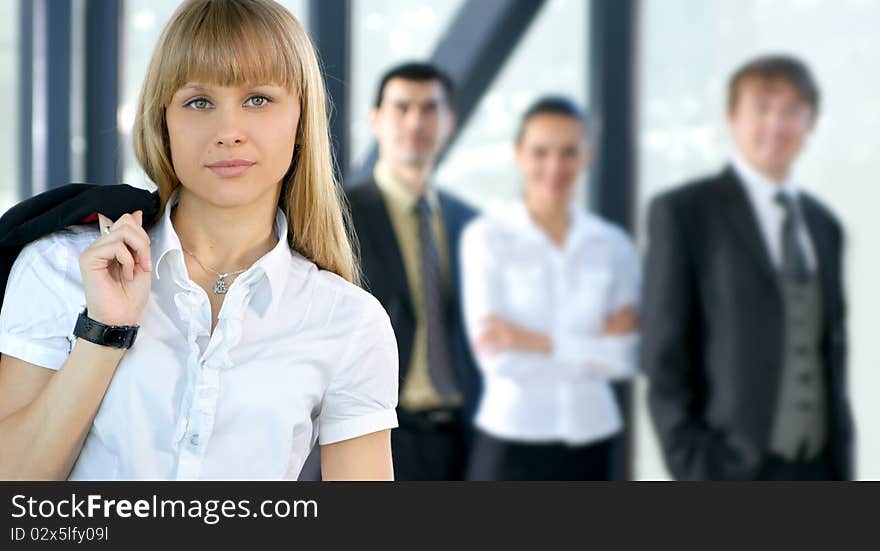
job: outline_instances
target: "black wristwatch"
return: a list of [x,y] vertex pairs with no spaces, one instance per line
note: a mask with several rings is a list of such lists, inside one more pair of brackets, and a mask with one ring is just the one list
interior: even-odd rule
[[114,326],[106,325],[87,316],[87,308],[78,317],[74,330],[75,336],[99,345],[116,348],[127,349],[132,346],[136,338],[138,330],[138,326]]

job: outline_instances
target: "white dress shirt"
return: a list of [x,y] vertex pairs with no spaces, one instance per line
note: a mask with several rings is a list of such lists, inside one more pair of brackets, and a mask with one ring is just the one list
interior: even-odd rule
[[[135,344],[128,350],[114,374],[69,479],[295,479],[316,440],[323,445],[398,426],[396,416],[398,369],[396,343],[387,314],[372,296],[333,273],[321,270],[288,246],[286,217],[278,210],[274,226],[279,243],[231,283],[219,313],[217,326],[211,334],[211,310],[207,293],[187,276],[182,249],[170,219],[174,196],[161,220],[149,231],[153,264],[152,285]],[[0,317],[0,352],[49,369],[60,369],[77,341],[71,332],[85,302],[78,260],[81,252],[99,236],[97,226],[75,226],[45,237],[25,247],[12,268]]]
[[[772,263],[779,269],[782,265],[782,227],[785,219],[786,209],[775,201],[776,194],[781,191],[792,198],[798,199],[799,190],[793,180],[787,179],[780,183],[776,183],[761,174],[748,165],[738,154],[734,154],[731,162],[745,190],[757,219],[759,227]],[[814,270],[816,266],[816,258],[814,249],[805,223],[799,225],[798,238],[801,247],[805,254],[808,269]],[[794,204],[799,206],[799,201],[795,200]]]
[[515,201],[475,220],[462,235],[461,264],[465,320],[471,343],[480,335],[482,319],[493,314],[521,327],[550,336],[553,344],[553,354],[507,351],[488,356],[475,351],[484,382],[484,391],[475,421],[479,429],[499,438],[527,442],[561,442],[578,446],[619,433],[623,423],[609,381],[632,376],[636,369],[637,335],[609,336],[603,333],[608,316],[624,308],[637,305],[640,285],[639,259],[631,240],[621,230],[578,208],[572,208],[570,228],[562,248],[553,243],[532,220],[522,201]]

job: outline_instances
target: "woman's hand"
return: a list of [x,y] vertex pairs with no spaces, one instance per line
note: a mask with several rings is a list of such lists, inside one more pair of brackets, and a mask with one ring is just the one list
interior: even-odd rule
[[631,306],[622,309],[614,313],[606,320],[605,333],[607,335],[616,336],[625,335],[637,332],[639,329],[639,319],[637,307]]
[[151,260],[150,239],[142,225],[142,211],[137,211],[132,214],[125,214],[109,226],[109,233],[105,229],[110,220],[99,214],[99,223],[103,234],[82,252],[79,260],[89,317],[107,325],[137,325],[149,294],[151,285]]
[[525,329],[494,315],[485,317],[482,323],[483,329],[476,341],[476,346],[479,351],[489,355],[508,350],[517,350],[526,352],[549,353],[552,349],[552,341],[545,335]]

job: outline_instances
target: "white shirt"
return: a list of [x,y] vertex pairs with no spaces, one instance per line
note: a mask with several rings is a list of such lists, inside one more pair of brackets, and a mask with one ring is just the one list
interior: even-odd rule
[[608,316],[624,308],[637,305],[640,285],[639,259],[631,240],[619,229],[579,209],[572,208],[572,222],[563,247],[557,247],[531,219],[523,202],[518,200],[474,221],[464,232],[460,249],[465,320],[471,344],[480,335],[481,319],[493,314],[521,327],[548,335],[554,344],[552,354],[507,351],[488,356],[475,353],[484,381],[484,393],[475,419],[478,427],[492,436],[526,442],[564,442],[575,446],[613,435],[621,429],[622,421],[609,380],[629,377],[636,372],[637,335],[605,336],[604,329]]
[[[231,282],[212,335],[210,302],[205,291],[188,278],[181,246],[170,219],[172,199],[162,219],[150,231],[153,268],[151,292],[142,315],[137,340],[118,365],[69,479],[295,479],[316,440],[324,445],[396,426],[398,366],[396,344],[388,316],[373,296],[331,272],[321,270],[287,245],[287,221],[279,209],[274,225],[279,244]],[[96,226],[73,226],[25,246],[11,270],[0,318],[0,352],[52,370],[61,368],[76,341],[72,334],[76,318],[86,304],[78,262],[81,252],[99,236]]]
[[[785,219],[786,209],[775,201],[776,194],[780,191],[797,200],[793,203],[799,207],[799,190],[793,180],[787,179],[780,183],[775,183],[749,166],[738,154],[734,154],[731,162],[745,190],[757,219],[759,227],[772,263],[779,269],[782,265],[782,227]],[[814,270],[816,266],[815,252],[805,223],[799,225],[798,237],[801,247],[805,254],[808,269]]]

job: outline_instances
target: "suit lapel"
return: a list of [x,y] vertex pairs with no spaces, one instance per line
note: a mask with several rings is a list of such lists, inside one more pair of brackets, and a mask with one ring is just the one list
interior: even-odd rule
[[[373,180],[365,183],[364,204],[368,230],[368,235],[361,238],[369,239],[371,246],[375,251],[386,271],[384,275],[389,289],[402,289],[407,290],[404,294],[408,307],[410,306],[409,287],[402,256],[390,216],[381,192]],[[374,287],[374,282],[370,282],[370,286]]]
[[[830,241],[828,232],[821,212],[807,196],[802,194],[800,202],[805,224],[816,254],[817,265],[823,297],[823,305],[831,305],[832,291],[832,284],[831,277],[833,266],[833,245]],[[825,316],[831,315],[827,307],[822,309]]]
[[727,167],[722,174],[720,183],[724,207],[724,214],[740,239],[743,245],[750,253],[760,270],[777,284],[778,282],[765,239],[761,233],[756,215],[747,195],[732,167]]

